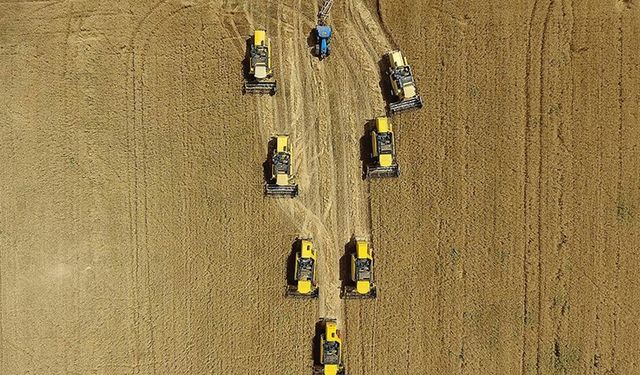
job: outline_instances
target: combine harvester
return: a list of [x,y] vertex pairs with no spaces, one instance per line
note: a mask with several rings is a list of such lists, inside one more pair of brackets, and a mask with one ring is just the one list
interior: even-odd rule
[[249,52],[250,54],[249,70],[250,80],[245,82],[244,89],[244,93],[254,93],[263,94],[268,93],[273,96],[277,90],[276,81],[272,80],[273,74],[271,55],[271,45],[270,40],[267,36],[265,30],[255,30]]
[[314,49],[314,54],[321,60],[329,56],[331,52],[331,47],[332,27],[326,24],[326,22],[331,8],[333,4],[334,0],[325,0],[318,14],[318,21],[315,30],[315,35],[316,41]]
[[324,318],[322,322],[324,330],[321,334],[320,341],[319,365],[314,365],[314,375],[345,375],[344,366],[342,362],[342,340],[340,336],[340,332],[337,328],[337,323],[335,319]]
[[372,299],[377,297],[377,288],[374,282],[374,264],[373,253],[366,240],[355,238],[355,250],[351,257],[351,285],[347,285],[343,290],[342,297],[346,299]]
[[287,286],[287,296],[307,298],[317,298],[319,290],[316,279],[316,273],[317,253],[313,246],[311,239],[302,239],[300,242],[300,248],[296,253],[295,268],[295,272],[294,276],[296,284]]
[[275,137],[276,146],[273,150],[270,162],[271,166],[271,178],[265,185],[265,193],[267,196],[286,197],[296,197],[298,194],[298,185],[293,182],[293,178],[291,173],[292,161],[292,154],[288,135],[278,135]]
[[395,142],[393,130],[389,118],[385,117],[378,117],[375,121],[375,127],[371,132],[371,164],[367,165],[366,170],[366,178],[385,177],[399,177],[400,171],[396,157]]
[[396,50],[387,53],[388,65],[388,73],[391,83],[391,97],[397,101],[389,104],[390,113],[393,114],[415,108],[423,108],[423,103],[422,98],[418,95],[413,76],[412,70],[407,61],[400,51]]

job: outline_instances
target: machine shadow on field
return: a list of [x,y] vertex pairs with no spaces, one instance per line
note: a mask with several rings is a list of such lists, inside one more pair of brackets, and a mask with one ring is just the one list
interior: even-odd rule
[[363,134],[359,141],[360,150],[361,172],[361,177],[363,181],[367,179],[366,172],[367,166],[371,164],[371,155],[372,145],[370,133],[375,126],[375,120],[370,120],[365,123],[363,130]]
[[291,248],[291,252],[287,258],[286,271],[287,269],[286,275],[286,279],[287,285],[295,285],[296,283],[295,277],[296,255],[297,250],[300,249],[302,239],[296,238],[292,244]]
[[263,178],[264,184],[269,183],[270,180],[271,182],[272,172],[271,157],[273,153],[277,146],[277,140],[275,137],[271,137],[268,142],[267,152],[264,163],[262,164],[263,168]]
[[[242,68],[244,83],[252,80],[250,73],[251,53],[250,54],[252,43],[252,37],[248,37],[245,42],[245,56],[242,62]],[[241,90],[243,94],[245,94],[244,85]]]
[[315,29],[311,29],[310,33],[308,35],[307,40],[307,44],[308,50],[312,57],[316,57],[315,53],[316,37],[315,33]]
[[[324,322],[322,318],[316,322],[314,336],[312,340],[312,351],[314,368],[317,366],[321,366],[320,360],[320,356],[321,336],[324,330]],[[315,370],[314,373],[315,375]]]
[[388,61],[385,54],[378,62],[379,71],[380,75],[379,86],[381,90],[385,103],[385,110],[389,113],[390,109],[389,103],[392,103],[394,100],[392,93],[392,89],[391,84],[388,78],[387,72],[389,68]]
[[344,252],[339,261],[341,287],[341,291],[344,291],[347,286],[351,285],[351,254],[354,253],[356,244],[355,238],[351,238],[344,246]]

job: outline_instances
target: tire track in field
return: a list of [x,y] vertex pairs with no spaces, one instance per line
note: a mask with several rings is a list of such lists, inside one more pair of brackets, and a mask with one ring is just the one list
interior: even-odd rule
[[[152,322],[154,313],[151,300],[150,267],[150,258],[148,242],[149,234],[147,188],[148,184],[147,167],[147,137],[144,118],[145,110],[145,93],[146,89],[144,81],[145,74],[146,52],[149,46],[149,41],[159,27],[168,20],[179,15],[183,11],[197,4],[189,2],[178,4],[171,3],[167,0],[162,0],[153,5],[146,13],[138,23],[131,38],[130,45],[132,50],[131,57],[131,97],[129,125],[127,127],[127,140],[130,153],[130,196],[129,207],[131,219],[130,228],[134,250],[132,260],[132,274],[133,286],[132,295],[134,315],[133,319],[136,342],[136,348],[133,354],[134,360],[133,373],[140,373],[143,362],[140,357],[145,349],[140,346],[144,343],[149,352],[153,373],[156,373],[156,348],[154,328],[154,324],[148,324],[147,333],[148,337],[144,337],[140,327],[143,322]],[[144,292],[140,291],[141,276],[144,280],[143,285]]]
[[[381,73],[379,63],[384,53],[390,50],[394,44],[388,37],[380,22],[360,0],[346,0],[344,12],[346,17],[345,36],[349,42],[342,42],[360,53],[350,53],[338,57],[343,61],[351,77],[361,77],[353,82],[356,87],[349,92],[357,93],[343,109],[352,116],[351,121],[358,124],[353,131],[366,136],[363,132],[364,123],[378,116],[385,115],[385,104],[379,83]],[[377,185],[386,183],[389,181],[366,181],[358,185],[359,191],[353,195],[361,199],[357,202],[357,211],[365,214],[361,219],[362,225],[375,250],[371,194],[371,190]],[[360,309],[359,320],[363,322],[370,322],[372,335],[365,340],[371,346],[361,352],[361,365],[367,364],[369,369],[374,369],[375,354],[377,311],[378,304],[373,301],[370,309]],[[367,368],[363,367],[362,371],[366,372]],[[359,180],[355,175],[353,180]],[[365,353],[370,353],[367,359]]]
[[303,17],[302,2],[298,0],[295,4],[281,4],[273,2],[266,2],[255,10],[254,21],[248,20],[253,29],[265,27],[272,41],[272,54],[275,76],[279,87],[277,96],[272,97],[262,96],[256,97],[258,112],[260,144],[266,144],[269,138],[277,134],[289,133],[294,149],[294,173],[300,188],[300,196],[294,199],[277,199],[277,204],[295,225],[300,236],[313,238],[320,254],[318,264],[318,282],[321,291],[318,312],[320,316],[330,316],[342,321],[342,310],[340,306],[338,277],[329,277],[333,268],[332,252],[339,248],[336,236],[335,180],[329,176],[335,175],[331,161],[334,157],[327,131],[330,127],[330,122],[318,115],[322,110],[324,91],[319,70],[314,70],[310,58],[301,46],[307,40],[302,30],[312,28],[312,23]]
[[[344,10],[347,16],[344,24],[334,24],[335,33],[333,57],[321,62],[311,55],[306,40],[314,26],[319,4],[291,0],[284,3],[266,2],[254,8],[252,16],[246,20],[253,28],[265,27],[272,39],[274,69],[280,92],[274,97],[256,97],[258,112],[260,144],[265,144],[270,137],[279,133],[289,133],[294,147],[294,169],[300,189],[300,196],[294,200],[278,199],[278,205],[296,226],[301,236],[312,236],[319,250],[318,281],[321,289],[318,313],[320,317],[333,317],[343,324],[344,307],[340,296],[340,261],[344,247],[352,235],[371,237],[371,221],[369,183],[361,180],[361,168],[359,154],[359,139],[363,134],[364,124],[375,116],[384,114],[384,102],[380,94],[378,64],[379,56],[391,46],[377,20],[360,1],[348,1]],[[343,7],[334,7],[334,13]],[[345,93],[357,94],[341,97]]]
[[[359,1],[349,1],[347,21],[342,25],[335,25],[338,33],[334,46],[343,38],[355,45],[349,48],[347,43],[334,50],[334,56],[322,62],[311,56],[306,46],[307,32],[313,29],[317,4],[311,5],[300,0],[292,0],[285,4],[273,1],[250,7],[234,8],[234,18],[226,23],[229,38],[234,39],[240,37],[236,21],[244,18],[252,28],[265,27],[272,38],[274,66],[280,89],[276,97],[255,97],[258,112],[260,144],[265,144],[270,136],[285,132],[291,135],[296,155],[294,168],[301,190],[301,196],[293,200],[277,200],[277,205],[296,225],[301,236],[314,236],[321,255],[319,266],[319,283],[322,291],[318,307],[318,315],[336,318],[342,327],[344,323],[344,306],[340,297],[340,273],[339,262],[345,244],[353,234],[371,236],[371,221],[369,183],[360,179],[359,140],[365,121],[384,113],[384,103],[379,92],[377,58],[389,45],[374,19],[369,11]],[[137,182],[132,188],[134,210],[133,219],[136,247],[145,246],[146,238],[138,238],[138,234],[146,234],[145,201],[145,184],[144,81],[144,53],[150,35],[166,20],[192,5],[180,6],[166,1],[155,5],[139,24],[133,40],[132,81],[133,110],[134,116],[130,127],[134,169],[132,178]],[[143,266],[149,273],[149,266],[139,262],[140,250],[136,251],[134,274],[136,280]],[[148,284],[145,306],[138,306],[137,311],[147,308],[146,314],[152,315]],[[357,94],[339,100],[333,95],[349,92]],[[145,317],[139,316],[135,318],[137,330]],[[367,76],[362,75],[354,66],[361,66]],[[134,293],[144,293],[138,290],[137,280]],[[134,300],[139,301],[142,296],[138,295]],[[350,72],[345,80],[344,72]]]

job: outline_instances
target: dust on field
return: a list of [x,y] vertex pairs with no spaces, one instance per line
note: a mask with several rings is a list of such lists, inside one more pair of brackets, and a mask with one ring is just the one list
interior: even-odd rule
[[[336,317],[344,332],[347,374],[600,374],[639,373],[638,250],[640,243],[640,128],[640,12],[634,1],[606,1],[593,5],[553,0],[505,4],[494,1],[346,0],[335,3],[330,19],[335,31],[332,56],[321,63],[311,55],[309,38],[319,4],[302,0],[103,2],[85,1],[7,2],[0,4],[0,142],[0,373],[191,374],[310,374],[315,321],[322,317]],[[383,52],[400,47],[414,68],[425,108],[394,117],[401,178],[362,181],[360,141],[368,121],[385,113],[379,70]],[[370,237],[376,254],[379,295],[375,301],[340,300],[340,259],[353,235]],[[272,40],[278,93],[275,97],[241,96],[246,40],[257,26],[266,28]],[[289,132],[294,146],[294,169],[301,193],[297,199],[273,200],[262,197],[263,169],[269,136]],[[286,265],[296,236],[312,236],[319,251],[320,298],[316,301],[285,300]]]

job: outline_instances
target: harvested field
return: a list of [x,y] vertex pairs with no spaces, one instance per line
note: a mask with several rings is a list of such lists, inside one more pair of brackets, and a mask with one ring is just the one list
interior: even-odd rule
[[[309,38],[320,2],[299,0],[0,1],[0,345],[0,374],[310,374],[314,325],[323,316],[337,317],[345,342],[345,360],[348,375],[451,374],[585,374],[631,375],[640,373],[640,37],[640,5],[633,1],[520,1],[336,0],[330,19],[335,31],[332,56],[321,62],[312,56]],[[384,52],[400,47],[412,65],[426,107],[394,117],[401,178],[369,181],[362,180],[361,143],[368,121],[386,112],[379,63]],[[376,252],[378,297],[375,301],[340,300],[340,259],[351,236],[368,236]],[[256,27],[266,27],[272,39],[278,93],[275,97],[241,95],[246,40]],[[263,167],[270,135],[289,133],[294,146],[294,169],[301,193],[295,200],[263,198]],[[319,300],[285,300],[286,265],[295,237],[313,237],[319,254]]]

